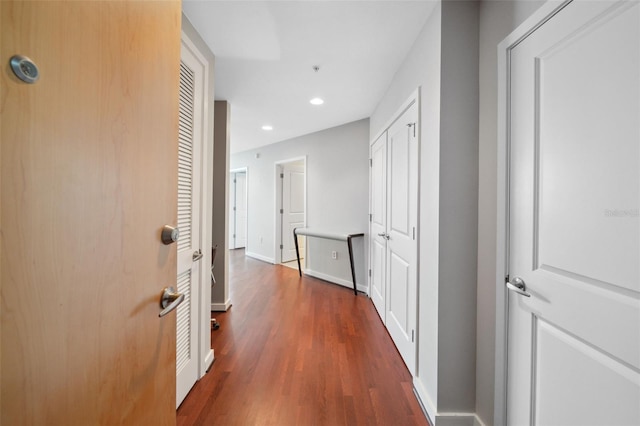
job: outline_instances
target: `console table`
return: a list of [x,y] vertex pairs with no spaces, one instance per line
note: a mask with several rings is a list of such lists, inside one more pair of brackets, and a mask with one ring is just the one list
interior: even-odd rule
[[310,228],[294,228],[293,233],[296,251],[299,273],[300,277],[302,274],[298,242],[298,235],[328,239],[340,241],[346,241],[348,246],[349,258],[353,283],[354,294],[357,296],[356,280],[354,265],[352,243],[352,238],[359,237],[364,237],[364,233],[340,233],[321,230]]

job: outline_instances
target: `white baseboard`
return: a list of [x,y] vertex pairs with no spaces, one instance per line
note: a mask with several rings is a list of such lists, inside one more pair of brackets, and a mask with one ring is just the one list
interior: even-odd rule
[[222,303],[211,303],[210,308],[211,311],[216,312],[226,312],[232,305],[232,304],[229,298],[226,302]]
[[[336,277],[309,269],[305,269],[304,274],[317,278],[349,288],[353,290],[353,282],[351,281]],[[368,290],[368,286],[363,285],[356,283],[356,289],[367,294]]]
[[422,408],[426,415],[429,422],[432,426],[486,426],[475,413],[438,413],[433,403],[429,397],[422,383],[415,377],[413,380],[414,391]]
[[205,357],[202,367],[200,378],[202,378],[210,368],[213,363],[214,359],[214,351],[212,348],[207,354]]
[[249,252],[250,251],[245,251],[245,255],[252,258],[265,262],[272,264],[275,264],[275,260],[272,258],[255,253]]
[[479,421],[474,413],[442,413],[437,415],[433,426],[474,426]]
[[434,426],[434,420],[436,413],[435,407],[433,403],[429,397],[427,392],[423,385],[417,377],[414,377],[413,380],[414,393],[415,393],[422,408],[430,424]]

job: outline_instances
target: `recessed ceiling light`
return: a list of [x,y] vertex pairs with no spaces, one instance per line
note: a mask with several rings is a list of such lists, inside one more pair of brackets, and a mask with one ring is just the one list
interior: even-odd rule
[[262,129],[266,131],[270,131],[274,129],[273,128],[271,125],[264,125],[263,124]]
[[314,98],[310,100],[310,103],[314,105],[322,105],[324,102],[324,100],[320,98]]

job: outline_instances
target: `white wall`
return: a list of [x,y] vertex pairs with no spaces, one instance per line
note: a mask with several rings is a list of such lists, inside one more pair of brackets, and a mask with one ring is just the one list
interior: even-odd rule
[[[231,155],[231,169],[248,167],[248,228],[247,253],[268,262],[275,262],[275,221],[276,207],[275,202],[276,162],[306,156],[307,166],[307,226],[335,231],[360,231],[366,233],[368,228],[368,177],[369,169],[368,158],[369,120],[365,119],[256,149]],[[338,282],[350,285],[351,279],[346,246],[345,242],[324,241],[308,238],[308,267]],[[366,283],[366,258],[362,241],[356,241],[354,245],[357,284],[364,290]],[[338,260],[331,260],[331,250],[338,251]]]
[[480,89],[479,128],[479,187],[478,210],[477,327],[476,390],[476,413],[486,426],[494,424],[494,407],[495,309],[496,245],[497,147],[497,45],[521,23],[543,4],[543,1],[481,1],[479,15],[480,29],[479,33],[480,49],[479,74]]
[[437,403],[437,390],[438,288],[438,267],[439,211],[429,207],[438,205],[439,196],[440,116],[440,65],[441,8],[438,4],[431,14],[404,62],[397,72],[389,88],[371,116],[371,136],[377,135],[400,106],[419,85],[421,89],[421,134],[420,173],[419,274],[418,295],[420,310],[418,321],[418,361],[415,385],[422,397],[423,402],[432,413]]

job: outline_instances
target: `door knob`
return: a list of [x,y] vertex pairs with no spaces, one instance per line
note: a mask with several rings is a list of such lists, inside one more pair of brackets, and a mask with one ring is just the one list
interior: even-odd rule
[[178,241],[179,237],[179,229],[175,227],[169,225],[165,225],[162,229],[161,236],[161,240],[163,244],[168,245]]
[[159,317],[162,317],[178,307],[178,305],[184,301],[185,297],[184,293],[179,293],[172,287],[168,287],[164,289],[161,299],[160,304],[163,309],[159,314]]
[[531,297],[531,295],[527,292],[526,291],[526,287],[525,283],[522,279],[522,278],[516,276],[512,279],[506,281],[506,285],[509,290],[516,292],[516,293],[526,297]]

